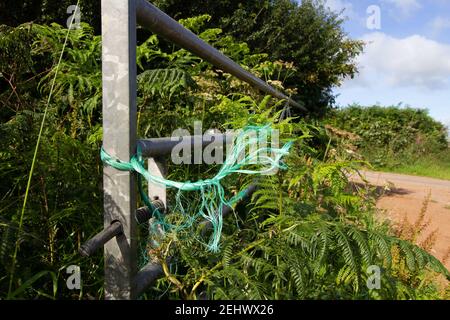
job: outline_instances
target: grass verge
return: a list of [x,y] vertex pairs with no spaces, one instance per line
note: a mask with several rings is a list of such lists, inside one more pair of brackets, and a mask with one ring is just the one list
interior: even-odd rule
[[446,150],[446,151],[439,154],[433,155],[424,156],[413,161],[406,161],[402,164],[398,164],[394,166],[388,166],[380,168],[378,170],[411,175],[423,176],[441,179],[450,180],[450,150]]

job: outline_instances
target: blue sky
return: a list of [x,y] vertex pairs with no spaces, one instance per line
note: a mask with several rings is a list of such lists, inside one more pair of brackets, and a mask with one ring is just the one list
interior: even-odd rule
[[[434,118],[450,126],[450,0],[324,0],[325,4],[331,10],[342,13],[347,19],[344,27],[349,37],[364,40],[367,44],[364,52],[357,60],[361,72],[353,79],[346,79],[341,87],[335,90],[338,95],[337,104],[344,106],[355,102],[364,105],[396,105],[400,103],[418,108],[426,108]],[[373,10],[379,10],[379,15]],[[371,24],[367,25],[368,18]]]

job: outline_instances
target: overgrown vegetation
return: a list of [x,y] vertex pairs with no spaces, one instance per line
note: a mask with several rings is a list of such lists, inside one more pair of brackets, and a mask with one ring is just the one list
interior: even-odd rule
[[296,68],[294,72],[284,80],[284,87],[295,89],[292,96],[296,99],[304,102],[310,113],[323,114],[334,102],[333,87],[339,85],[344,77],[353,77],[357,71],[354,59],[361,52],[363,43],[359,41],[348,38],[342,28],[343,18],[337,14],[327,9],[322,0],[302,0],[299,6],[299,1],[289,0],[250,0],[245,1],[233,0],[220,1],[208,0],[202,2],[178,0],[158,0],[153,2],[172,16],[182,18],[207,13],[212,16],[212,24],[238,40],[247,42],[254,53],[268,53],[271,60],[280,60],[293,62]]
[[[292,89],[291,94],[293,98],[304,102],[310,113],[323,114],[334,102],[333,87],[339,85],[344,77],[353,77],[357,71],[354,60],[361,51],[363,42],[348,38],[342,28],[343,18],[325,7],[322,0],[304,0],[300,2],[295,0],[208,0],[196,1],[174,0],[154,0],[153,3],[177,20],[206,14],[210,16],[209,26],[223,30],[223,34],[232,36],[239,41],[245,41],[253,54],[268,54],[269,60],[274,61],[280,60],[294,63],[296,67],[287,78],[283,74],[284,86]],[[0,23],[14,26],[31,21],[42,24],[58,23],[65,26],[68,18],[67,7],[75,4],[68,0],[7,0],[0,3]],[[80,0],[81,22],[88,22],[94,29],[96,35],[100,34],[100,0]],[[138,39],[146,40],[150,33],[139,28]],[[161,39],[161,48],[171,48],[171,44]]]
[[[191,128],[195,120],[201,120],[204,128],[235,129],[249,124],[271,124],[280,130],[282,141],[295,140],[294,147],[286,161],[289,169],[258,180],[259,188],[248,206],[240,206],[227,218],[219,253],[211,254],[201,242],[202,234],[195,226],[180,232],[168,232],[157,247],[150,247],[146,225],[141,228],[142,259],[160,259],[166,275],[142,297],[152,299],[180,298],[279,299],[413,299],[446,298],[445,293],[439,291],[432,280],[436,272],[450,276],[442,264],[421,248],[396,236],[389,226],[374,220],[375,206],[370,190],[348,188],[347,172],[354,172],[359,164],[340,144],[334,144],[326,128],[314,119],[280,118],[285,105],[263,96],[248,86],[182,50],[165,46],[157,36],[150,36],[137,49],[138,79],[138,130],[141,137],[168,136],[177,128]],[[57,78],[56,94],[52,100],[25,213],[24,228],[19,232],[18,221],[37,131],[66,30],[57,24],[49,26],[25,24],[16,28],[1,27],[0,130],[0,172],[2,180],[0,187],[0,298],[66,298],[79,299],[103,297],[102,253],[90,259],[83,259],[76,253],[80,245],[101,229],[102,223],[102,164],[99,159],[101,143],[100,39],[87,24],[70,32],[68,44]],[[282,89],[284,81],[296,71],[296,63],[270,59],[263,53],[254,54],[248,45],[222,33],[220,29],[207,29],[208,15],[180,21],[185,25],[248,69]],[[169,163],[169,178],[181,181],[209,177],[217,168],[209,166],[174,166]],[[83,283],[81,292],[67,290],[65,283],[65,268],[72,264],[81,265]],[[366,284],[371,264],[382,268],[381,290],[369,290]],[[248,178],[233,176],[225,181],[227,196],[233,195],[251,182]],[[170,219],[181,221],[182,217],[173,212]],[[16,242],[19,246],[18,256],[12,254]],[[422,280],[424,273],[431,274],[431,279]],[[402,275],[397,272],[400,264]]]
[[332,111],[327,119],[331,131],[335,132],[339,141],[354,151],[359,153],[377,169],[428,176],[445,179],[450,179],[450,153],[448,132],[444,125],[429,116],[427,110],[422,109],[402,108],[398,106],[385,107],[377,106],[365,107],[353,105],[342,109]]

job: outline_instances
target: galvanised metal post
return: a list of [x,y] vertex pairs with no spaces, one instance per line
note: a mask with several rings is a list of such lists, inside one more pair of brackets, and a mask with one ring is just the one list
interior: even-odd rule
[[[136,148],[136,9],[135,0],[102,0],[102,70],[103,92],[103,147],[111,156],[128,161],[135,152]],[[104,225],[106,229],[114,221],[120,221],[123,228],[123,233],[105,244],[104,250],[105,276],[105,299],[134,299],[136,294],[133,283],[133,279],[137,272],[137,247],[135,214],[136,208],[136,186],[134,173],[122,172],[109,167],[105,167],[103,180],[104,186]]]

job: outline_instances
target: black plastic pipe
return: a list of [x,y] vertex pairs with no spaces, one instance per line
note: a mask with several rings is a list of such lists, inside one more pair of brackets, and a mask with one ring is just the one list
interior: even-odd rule
[[122,224],[118,221],[114,221],[111,225],[107,227],[85,243],[79,248],[79,252],[82,256],[87,257],[91,256],[94,252],[101,248],[109,241],[113,238],[123,233],[123,229]]
[[136,292],[137,296],[139,296],[159,278],[163,275],[163,269],[160,263],[149,263],[137,273],[134,279],[134,285]]
[[[139,224],[145,223],[153,217],[153,213],[151,209],[146,206],[144,207],[138,208],[136,212],[136,219]],[[153,206],[161,213],[164,214],[166,210],[164,203],[160,200],[156,200],[152,201]]]

